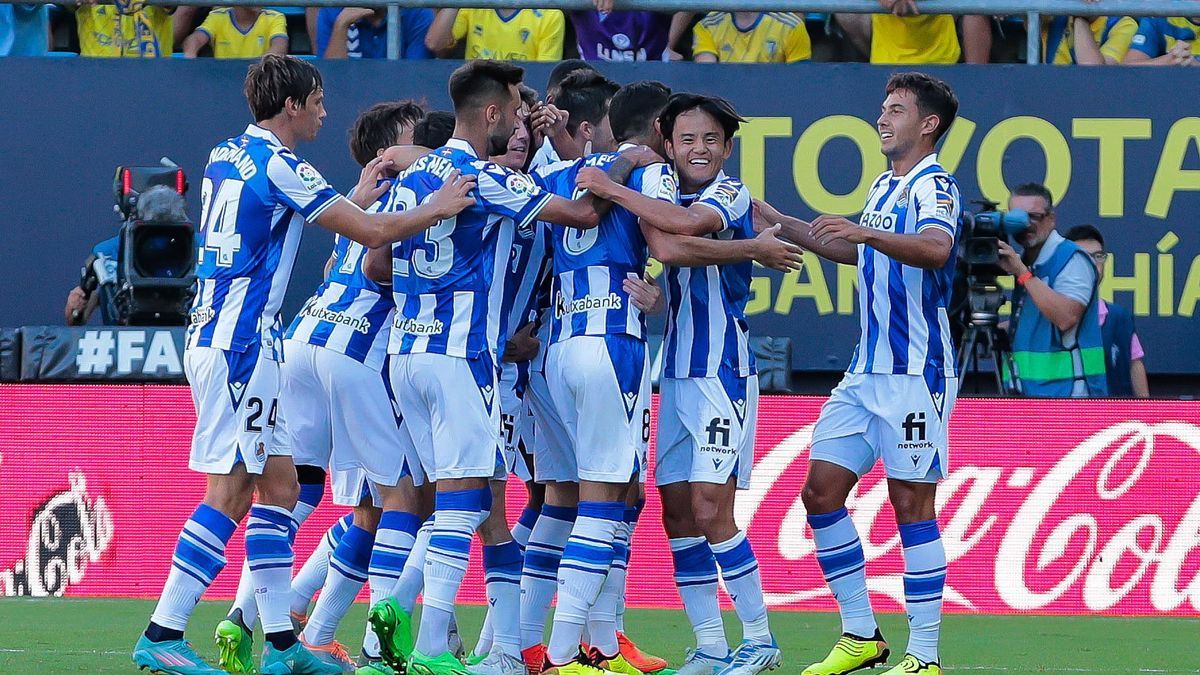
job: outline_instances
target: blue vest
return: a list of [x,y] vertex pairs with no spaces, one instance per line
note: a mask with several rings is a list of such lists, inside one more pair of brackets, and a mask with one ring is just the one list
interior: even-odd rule
[[[1077,380],[1085,382],[1087,397],[1103,397],[1108,395],[1104,349],[1098,317],[1098,288],[1093,288],[1091,298],[1076,329],[1075,345],[1063,345],[1063,333],[1041,313],[1035,303],[1025,297],[1025,289],[1019,285],[1014,291],[1013,300],[1016,313],[1013,318],[1013,364],[1020,393],[1025,396],[1063,398],[1071,397]],[[1083,256],[1088,263],[1088,268],[1095,271],[1086,255],[1074,242],[1062,241],[1046,263],[1032,267],[1031,272],[1051,286],[1074,255]]]

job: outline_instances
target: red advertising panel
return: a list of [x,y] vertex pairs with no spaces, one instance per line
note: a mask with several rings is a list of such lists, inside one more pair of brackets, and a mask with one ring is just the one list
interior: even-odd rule
[[[950,568],[945,596],[946,610],[955,612],[1144,615],[1194,615],[1200,605],[1200,403],[1167,401],[1047,401],[962,399],[952,417],[950,474],[939,490],[939,518]],[[186,388],[158,386],[0,385],[0,594],[154,597],[165,579],[177,531],[203,493],[203,478],[185,468],[194,412]],[[831,609],[834,605],[820,577],[800,497],[813,427],[822,397],[762,397],[752,487],[738,496],[737,515],[758,554],[769,604],[776,609]],[[865,546],[872,597],[878,609],[899,609],[903,599],[899,540],[881,469],[862,480],[849,505]],[[635,536],[628,601],[635,606],[679,607],[654,489]],[[299,532],[297,558],[305,556],[341,511],[325,503]],[[207,597],[231,598],[243,555],[240,533],[228,548],[229,565]],[[461,601],[483,602],[482,571],[474,564]],[[510,516],[518,514],[524,491],[513,488],[508,499]]]

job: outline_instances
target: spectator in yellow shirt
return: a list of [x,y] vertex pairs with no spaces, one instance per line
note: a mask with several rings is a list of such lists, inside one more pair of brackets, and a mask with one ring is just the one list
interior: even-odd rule
[[184,40],[183,48],[185,58],[195,58],[205,45],[212,44],[213,57],[221,59],[256,59],[268,52],[284,55],[288,51],[288,40],[285,17],[279,12],[255,7],[244,6],[229,8],[215,8],[195,31]]
[[[871,64],[956,64],[962,54],[954,17],[949,15],[920,15],[916,0],[879,0],[881,6],[890,13],[872,14],[868,19],[860,15],[837,15],[838,22],[852,42],[869,54]],[[989,27],[985,20],[983,28]]]
[[558,61],[562,59],[565,23],[564,14],[558,10],[440,9],[425,38],[427,47],[438,56],[445,57],[452,55],[456,46],[465,39],[465,59],[490,59],[512,61]]
[[81,56],[90,57],[169,57],[173,50],[172,17],[170,11],[166,8],[121,0],[112,5],[95,4],[95,0],[83,0],[75,12]]
[[1079,17],[1057,16],[1043,23],[1042,33],[1044,63],[1060,65],[1076,64],[1087,65],[1113,65],[1120,64],[1129,50],[1134,36],[1138,29],[1138,22],[1130,17]]
[[696,62],[749,63],[788,63],[811,60],[811,43],[802,17],[793,13],[775,12],[710,12],[694,27],[693,58]]

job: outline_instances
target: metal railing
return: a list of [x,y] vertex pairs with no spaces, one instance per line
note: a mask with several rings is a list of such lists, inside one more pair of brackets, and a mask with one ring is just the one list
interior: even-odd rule
[[[919,10],[925,14],[976,15],[1025,15],[1028,26],[1039,26],[1041,15],[1092,16],[1200,16],[1200,0],[963,0],[918,0]],[[164,6],[209,6],[356,7],[388,7],[388,59],[399,59],[399,8],[463,8],[587,10],[593,8],[593,0],[146,0],[146,4]],[[774,11],[871,14],[883,12],[878,0],[616,0],[616,9],[670,12],[747,11]],[[1027,39],[1027,63],[1039,63],[1041,53],[1040,30],[1030,30]],[[45,0],[32,0],[36,4],[56,4]],[[29,0],[0,0],[10,4]]]

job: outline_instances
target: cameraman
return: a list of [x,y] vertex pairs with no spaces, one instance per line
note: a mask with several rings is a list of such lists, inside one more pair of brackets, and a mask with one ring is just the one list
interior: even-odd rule
[[[118,319],[114,298],[120,235],[102,241],[95,245],[84,276],[88,281],[83,281],[69,292],[64,311],[67,326],[86,325],[92,315],[99,306],[103,325],[117,325]],[[90,290],[84,290],[84,283],[92,286]]]
[[1000,267],[1017,279],[1013,295],[1013,316],[1010,323],[1014,369],[1014,383],[1022,396],[1055,397],[1107,397],[1105,360],[1099,320],[1098,275],[1090,257],[1075,243],[1068,241],[1055,230],[1056,219],[1050,192],[1042,184],[1026,183],[1014,189],[1008,205],[1010,210],[1020,209],[1028,213],[1030,227],[1014,239],[1024,249],[1020,255],[1006,242],[1000,241]]

